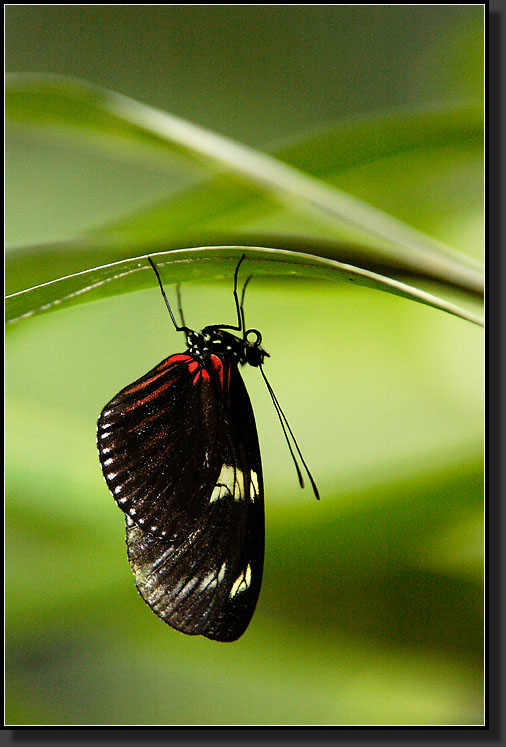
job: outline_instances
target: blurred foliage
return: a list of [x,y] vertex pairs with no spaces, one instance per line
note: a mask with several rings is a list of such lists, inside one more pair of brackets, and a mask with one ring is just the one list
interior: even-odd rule
[[[95,418],[109,397],[183,344],[172,328],[159,294],[148,287],[12,324],[6,344],[6,716],[8,724],[159,725],[462,725],[483,723],[483,341],[481,328],[432,308],[368,288],[298,276],[265,276],[255,272],[246,301],[247,322],[261,329],[270,358],[267,372],[321,490],[321,503],[299,488],[269,397],[254,370],[243,372],[256,414],[265,471],[267,528],[266,569],[259,605],[249,629],[236,644],[221,644],[177,634],[157,619],[137,595],[125,555],[123,519],[102,482],[95,446]],[[73,74],[122,91],[250,143],[278,142],[285,161],[389,212],[479,261],[483,254],[483,170],[478,99],[481,95],[483,17],[478,6],[207,7],[203,6],[9,6],[7,26],[7,69]],[[99,150],[14,128],[7,143],[8,287],[16,290],[148,250],[178,247],[185,237],[278,235],[287,249],[297,237],[354,244],[354,231],[326,229],[265,195],[237,204],[231,179],[176,157],[157,169],[147,151],[116,153],[103,141]],[[197,273],[182,289],[187,322],[196,328],[233,313],[230,278],[205,282]],[[412,107],[384,117],[370,116],[371,110],[389,106]],[[160,56],[155,65],[141,42],[143,37]],[[333,95],[344,116],[354,115],[351,130],[329,96]]]

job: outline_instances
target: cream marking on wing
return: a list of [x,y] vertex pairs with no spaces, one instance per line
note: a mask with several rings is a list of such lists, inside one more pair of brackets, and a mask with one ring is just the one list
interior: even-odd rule
[[251,568],[249,563],[246,570],[238,577],[234,583],[230,592],[230,598],[232,598],[248,589],[251,583]]
[[230,465],[224,464],[210,498],[210,503],[214,502],[227,496],[232,496],[234,500],[239,501],[244,497],[245,491],[245,480],[242,471]]
[[244,475],[241,471],[237,469],[235,473],[236,480],[234,484],[234,491],[233,489],[234,500],[239,501],[244,497],[245,491],[245,484]]
[[217,580],[221,583],[225,575],[226,566],[226,562],[225,561],[222,565],[218,574]]
[[113,461],[113,459],[112,458],[108,458],[108,459],[104,461],[104,466],[109,466]]
[[228,494],[228,490],[226,486],[219,484],[217,484],[214,488],[210,498],[209,502],[212,503],[223,497],[224,495]]
[[251,469],[250,476],[250,498],[253,502],[259,494],[259,490],[258,477],[257,473]]
[[190,579],[186,585],[180,590],[179,595],[183,596],[183,597],[188,595],[188,594],[198,582],[198,577],[193,577],[195,578]]
[[117,493],[121,492],[122,486],[116,486],[114,489],[114,494],[119,494]]
[[210,587],[211,588],[211,584],[213,581],[213,579],[216,583],[215,571],[211,571],[203,578],[199,586],[199,590],[204,590]]

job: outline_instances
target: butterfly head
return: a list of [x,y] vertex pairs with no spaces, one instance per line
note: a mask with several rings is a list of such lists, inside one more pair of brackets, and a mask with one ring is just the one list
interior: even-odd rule
[[244,346],[244,362],[252,366],[257,367],[262,365],[265,357],[270,357],[268,352],[264,350],[261,346],[262,337],[260,332],[255,329],[249,329],[244,332],[244,336],[242,341]]
[[255,367],[261,366],[265,358],[270,356],[261,346],[261,333],[255,329],[250,329],[245,332],[242,338],[237,336],[226,330],[216,326],[209,326],[198,332],[189,329],[187,335],[188,353],[198,359],[203,359],[212,354],[216,354],[234,359],[242,365],[248,364]]

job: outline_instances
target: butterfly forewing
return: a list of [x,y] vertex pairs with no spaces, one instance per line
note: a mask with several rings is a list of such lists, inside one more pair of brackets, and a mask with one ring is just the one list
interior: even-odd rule
[[106,405],[98,421],[97,439],[100,459],[105,480],[118,506],[142,528],[164,538],[169,530],[174,536],[185,536],[205,506],[202,496],[212,490],[219,474],[223,435],[221,426],[222,416],[218,397],[207,398],[203,407],[202,400],[206,394],[201,385],[211,383],[200,379],[194,384],[195,377],[189,369],[193,359],[186,355],[175,355],[167,359],[143,377],[124,389]]
[[235,361],[214,354],[200,364],[188,354],[172,356],[121,392],[104,409],[98,423],[99,454],[105,479],[118,505],[126,513],[126,535],[129,561],[140,593],[156,614],[175,628],[189,634],[200,634],[222,641],[235,640],[244,632],[254,611],[261,585],[264,549],[263,481],[257,433],[250,401]]

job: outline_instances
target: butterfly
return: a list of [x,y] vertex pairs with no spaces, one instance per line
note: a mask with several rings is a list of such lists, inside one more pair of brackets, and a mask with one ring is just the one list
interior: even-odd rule
[[251,276],[245,281],[240,304],[236,287],[244,254],[235,267],[233,292],[238,324],[214,324],[196,332],[185,325],[178,288],[180,326],[176,321],[154,261],[148,256],[176,331],[186,334],[187,350],[168,357],[143,376],[120,391],[102,410],[97,424],[97,446],[104,479],[118,507],[125,513],[127,554],[139,593],[158,617],[180,632],[225,642],[234,641],[244,633],[254,613],[261,587],[264,558],[264,488],[259,444],[253,409],[238,367],[248,364],[259,369],[267,386],[297,470],[299,481],[303,487],[302,475],[290,442],[291,438],[318,498],[318,490],[262,366],[269,354],[263,349],[261,332],[245,328],[244,295]]

